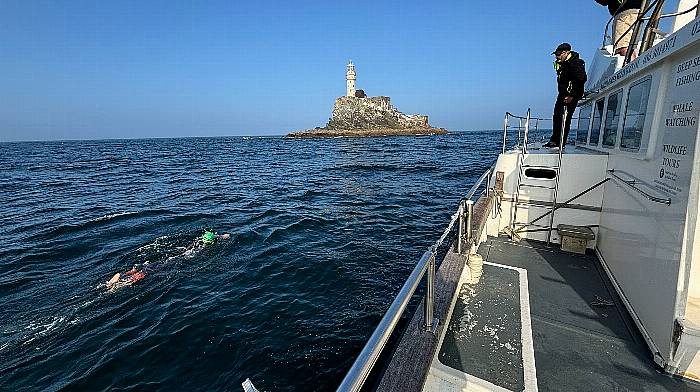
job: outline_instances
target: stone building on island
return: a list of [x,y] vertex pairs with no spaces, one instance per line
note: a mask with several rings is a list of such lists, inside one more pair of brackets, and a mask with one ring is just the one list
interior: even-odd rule
[[367,97],[364,90],[356,89],[357,72],[351,59],[347,65],[346,76],[346,96],[336,98],[331,117],[325,127],[319,127],[306,131],[289,133],[288,137],[318,137],[341,136],[373,136],[406,135],[441,134],[448,133],[445,129],[431,127],[428,122],[428,116],[422,115],[408,115],[401,112],[392,105],[388,96]]

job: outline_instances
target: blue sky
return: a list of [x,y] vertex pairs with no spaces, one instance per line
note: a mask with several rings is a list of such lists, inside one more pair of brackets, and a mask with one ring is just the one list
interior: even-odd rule
[[568,41],[588,61],[601,41],[603,28],[609,16],[606,9],[592,0],[560,2],[542,1],[331,1],[23,1],[3,0],[0,23],[0,141],[240,135],[276,135],[326,125],[335,98],[345,93],[345,65],[350,58],[357,65],[357,86],[371,95],[387,95],[402,112],[428,114],[432,125],[455,130],[500,128],[505,110],[522,114],[530,106],[537,115],[550,116],[556,91],[551,52],[561,41]]

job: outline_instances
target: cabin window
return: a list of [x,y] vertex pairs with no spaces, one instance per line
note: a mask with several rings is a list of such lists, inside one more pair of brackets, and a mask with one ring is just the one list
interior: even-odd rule
[[592,111],[592,105],[587,105],[589,106],[584,107],[579,110],[579,117],[577,130],[576,143],[579,144],[586,144],[588,137],[590,123],[590,119]]
[[599,140],[601,123],[604,107],[604,99],[601,99],[595,103],[595,105],[592,122],[592,127],[591,131],[589,144],[594,145],[598,145]]
[[623,122],[623,127],[620,148],[639,152],[647,110],[649,93],[651,85],[651,77],[647,77],[631,86],[629,90],[626,110]]
[[605,118],[605,124],[603,132],[602,146],[611,148],[615,146],[617,135],[617,131],[620,117],[620,113],[622,97],[622,89],[608,96],[608,101]]

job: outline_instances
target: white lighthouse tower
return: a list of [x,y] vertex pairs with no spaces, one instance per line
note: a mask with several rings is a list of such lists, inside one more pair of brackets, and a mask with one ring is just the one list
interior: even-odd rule
[[356,78],[356,74],[354,65],[351,59],[347,66],[346,78],[346,82],[347,90],[346,96],[351,97],[355,97],[356,85],[355,86]]

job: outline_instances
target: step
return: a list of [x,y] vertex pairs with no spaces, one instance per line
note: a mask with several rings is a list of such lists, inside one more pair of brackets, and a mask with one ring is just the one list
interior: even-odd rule
[[530,168],[542,168],[555,169],[559,169],[559,166],[555,166],[539,165],[521,165],[521,167]]
[[522,227],[523,229],[527,227],[532,227],[547,228],[548,230],[549,226],[549,225],[534,224],[522,222],[517,222],[516,220],[515,224],[516,228],[520,226],[526,225],[523,227]]
[[553,190],[557,188],[555,187],[542,185],[530,184],[524,183],[522,183],[517,186],[522,187],[527,187],[544,189],[548,189]]
[[[519,206],[529,206],[539,208],[552,208],[552,201],[550,200],[518,200],[518,201],[513,204],[515,204]],[[561,208],[564,207],[561,203],[557,203],[557,206]]]

